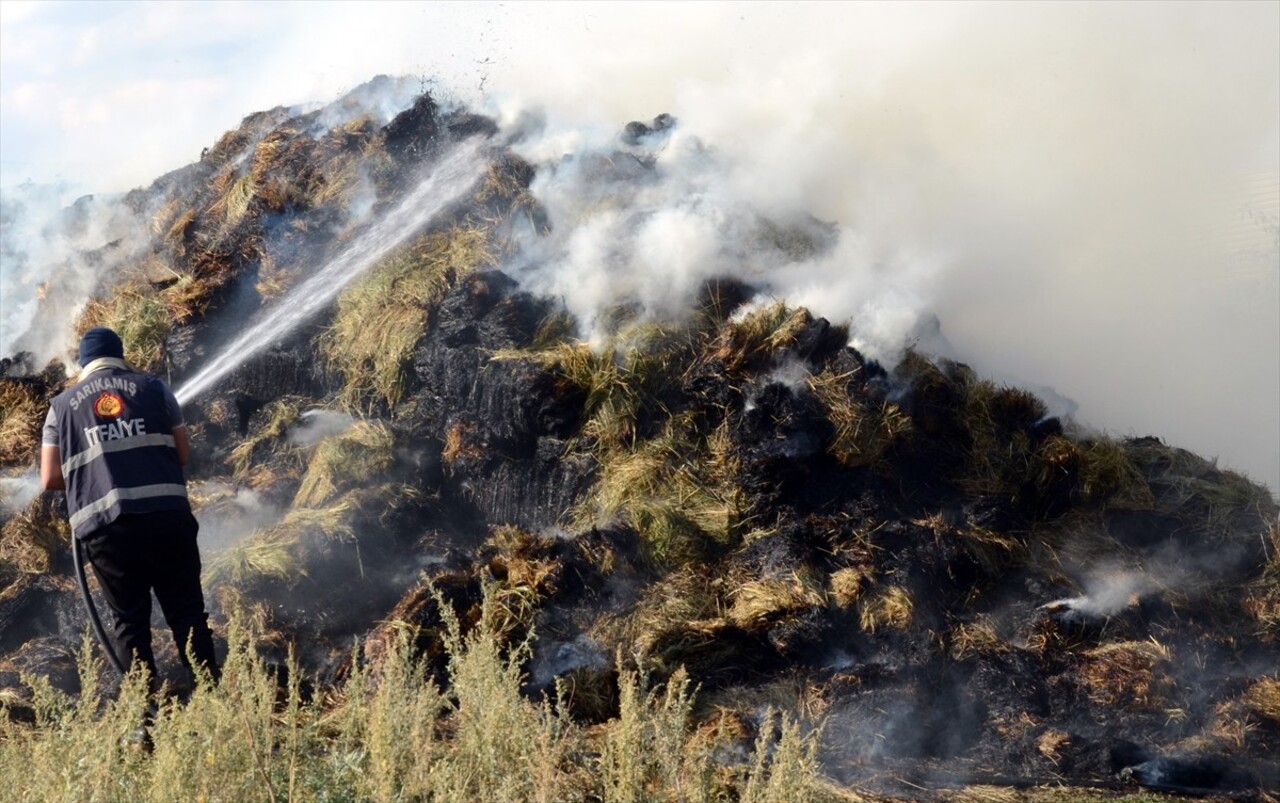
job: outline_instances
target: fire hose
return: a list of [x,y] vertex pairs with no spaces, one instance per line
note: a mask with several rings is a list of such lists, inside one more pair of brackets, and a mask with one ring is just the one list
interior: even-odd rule
[[123,676],[127,673],[127,669],[116,653],[108,637],[96,607],[93,602],[88,585],[81,550],[80,539],[72,535],[72,555],[78,583],[86,610],[98,641],[114,667]]

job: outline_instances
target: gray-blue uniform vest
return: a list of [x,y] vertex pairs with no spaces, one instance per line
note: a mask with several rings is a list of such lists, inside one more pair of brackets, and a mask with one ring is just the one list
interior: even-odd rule
[[94,373],[54,398],[51,404],[55,416],[71,526],[76,537],[82,538],[116,519],[120,515],[189,508],[184,475],[176,452],[171,417],[166,404],[164,384],[157,377],[108,367]]

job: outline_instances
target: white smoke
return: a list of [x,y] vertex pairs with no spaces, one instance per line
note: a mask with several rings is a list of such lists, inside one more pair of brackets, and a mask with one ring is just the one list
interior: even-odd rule
[[271,526],[279,521],[284,511],[278,506],[267,501],[257,492],[251,489],[233,486],[223,482],[192,483],[191,490],[196,518],[200,524],[200,541],[202,549],[213,552],[232,546],[256,532]]
[[1045,608],[1065,608],[1083,613],[1091,617],[1109,617],[1137,603],[1144,596],[1160,589],[1161,585],[1144,571],[1121,567],[1101,567],[1090,571],[1083,584],[1085,593],[1079,596],[1054,601],[1046,604]]
[[[520,260],[512,268],[530,290],[560,298],[593,336],[600,334],[601,317],[617,304],[638,304],[640,314],[662,319],[684,312],[703,281],[718,274],[756,275],[784,261],[776,251],[746,251],[743,247],[756,224],[753,211],[732,197],[726,184],[727,167],[694,138],[660,131],[644,138],[640,146],[625,145],[614,133],[566,136],[564,131],[552,131],[516,145],[517,151],[540,167],[531,190],[549,216],[551,231],[526,236]],[[526,116],[507,114],[522,122]]]
[[[567,264],[605,263],[597,273],[545,282],[581,308],[622,284],[656,308],[702,274],[681,259],[685,252],[724,256],[705,241],[726,198],[779,220],[800,209],[842,226],[837,250],[775,276],[789,295],[836,321],[853,320],[858,345],[896,344],[922,315],[936,314],[959,357],[1009,381],[1051,386],[1079,402],[1081,419],[1117,433],[1156,434],[1280,487],[1280,271],[1280,34],[1280,7],[1273,3],[1094,4],[733,4],[436,4],[324,4],[299,15],[288,5],[187,4],[180,16],[163,6],[141,5],[110,19],[6,3],[0,12],[5,176],[24,137],[41,142],[42,159],[74,159],[84,173],[142,182],[194,155],[248,110],[332,96],[380,72],[439,77],[468,101],[492,91],[541,113],[562,134],[554,155],[589,152],[594,130],[668,111],[681,120],[681,131],[712,146],[725,172],[694,207],[658,203],[649,235],[632,219],[599,211],[557,258]],[[105,70],[152,55],[158,64],[141,76]],[[140,135],[138,119],[166,119],[162,136]],[[191,72],[194,51],[216,67],[215,79]],[[665,251],[652,240],[660,230],[687,247]],[[622,256],[600,243],[623,227]],[[323,69],[297,69],[316,53],[325,53]],[[620,275],[619,263],[645,268],[643,275]],[[81,26],[96,24],[107,33],[89,38]]]
[[40,492],[40,482],[38,474],[34,471],[29,471],[20,475],[0,477],[0,512],[15,513],[22,511],[33,501]]
[[[587,33],[568,25],[558,40],[564,54],[540,70],[496,78],[529,98],[545,99],[551,124],[591,110],[621,120],[665,110],[712,147],[727,170],[720,194],[770,215],[803,209],[843,227],[836,251],[773,273],[775,291],[835,321],[852,321],[856,344],[887,357],[927,314],[937,315],[958,356],[984,372],[1023,384],[1051,386],[1078,402],[1082,420],[1115,433],[1158,434],[1280,488],[1280,223],[1280,7],[1273,4],[1184,4],[1171,8],[1105,4],[1022,5],[910,7],[847,4],[744,9],[701,6],[664,15],[600,15]],[[590,273],[580,279],[580,294],[607,283]],[[694,30],[718,30],[715,42],[694,34]],[[669,284],[681,287],[687,274],[675,270]],[[1233,400],[1230,416],[1221,407],[1224,393]]]
[[765,381],[781,383],[786,386],[794,393],[798,393],[807,388],[812,375],[806,362],[797,358],[785,358],[767,374]]
[[304,447],[316,444],[323,440],[346,432],[355,423],[355,419],[348,414],[338,411],[315,409],[301,413],[299,425],[291,429],[288,439],[291,444]]
[[113,198],[81,197],[68,206],[64,187],[27,185],[6,191],[0,199],[0,284],[4,300],[0,307],[0,356],[11,356],[20,351],[31,351],[38,366],[67,354],[75,317],[96,288],[133,257],[147,236],[144,225],[137,215]]

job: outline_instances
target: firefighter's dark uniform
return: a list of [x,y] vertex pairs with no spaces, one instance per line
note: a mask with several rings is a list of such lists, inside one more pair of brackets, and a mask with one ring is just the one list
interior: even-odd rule
[[123,659],[141,660],[157,678],[150,631],[152,589],[177,643],[184,667],[191,670],[186,651],[216,677],[217,666],[200,583],[200,558],[196,541],[198,526],[189,506],[184,475],[175,449],[174,428],[184,426],[180,408],[171,391],[159,378],[130,370],[121,360],[107,359],[91,365],[78,383],[53,399],[44,430],[43,444],[59,447],[71,526],[96,574],[115,619],[115,638]]

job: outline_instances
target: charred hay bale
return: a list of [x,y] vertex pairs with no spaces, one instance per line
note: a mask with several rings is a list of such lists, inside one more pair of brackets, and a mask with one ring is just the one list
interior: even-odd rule
[[17,703],[19,707],[18,718],[26,718],[22,707],[29,707],[32,699],[29,685],[23,678],[34,678],[47,681],[52,688],[68,695],[77,695],[80,689],[80,681],[75,643],[67,638],[56,636],[35,637],[24,643],[15,651],[0,660],[0,700],[8,699]]
[[1170,649],[1154,639],[1144,641],[1115,642],[1085,651],[1077,671],[1077,680],[1086,697],[1096,705],[1107,708],[1150,709],[1163,707],[1168,694],[1173,690],[1173,682],[1167,673],[1172,656]]
[[422,93],[410,107],[396,116],[383,130],[386,151],[401,165],[417,165],[435,154],[439,144],[438,139],[440,131],[437,105],[429,93]]
[[324,373],[322,364],[313,358],[305,339],[306,331],[301,336],[256,354],[223,378],[217,387],[204,397],[207,403],[222,402],[235,410],[235,429],[238,434],[248,433],[254,428],[260,411],[280,399],[301,398],[325,398],[333,388],[332,378]]
[[779,655],[790,661],[804,662],[821,656],[825,639],[835,623],[826,592],[824,574],[803,566],[787,575],[771,574],[733,583],[727,617],[730,621],[748,631],[763,636]]
[[669,677],[682,667],[689,673],[689,677],[708,691],[760,679],[784,663],[767,639],[749,632],[725,619],[716,618],[693,621],[676,622],[643,635],[636,645],[645,666],[650,667],[662,677]]
[[1029,652],[1006,648],[988,651],[969,660],[955,670],[973,696],[981,701],[992,715],[1010,723],[1027,716],[1034,722],[1041,722],[1052,713],[1050,691],[1044,680],[1041,667],[1036,657]]
[[584,456],[568,453],[568,443],[552,438],[539,438],[532,458],[508,454],[493,446],[494,441],[478,421],[459,419],[448,427],[442,457],[445,473],[442,489],[447,499],[464,502],[474,512],[475,524],[484,526],[507,525],[536,529],[559,525],[590,489],[596,476],[596,463]]
[[23,510],[0,527],[0,557],[22,572],[30,574],[71,574],[71,531],[65,515],[65,497],[55,493],[42,493]]
[[574,435],[581,420],[583,393],[558,380],[556,376],[534,361],[521,359],[491,360],[476,348],[450,348],[429,337],[415,357],[415,370],[423,389],[405,413],[415,430],[441,437],[456,416],[469,416],[479,423],[493,445],[507,456],[531,457],[539,438],[546,437],[564,439]]
[[669,113],[662,113],[655,117],[648,124],[638,121],[632,121],[626,124],[620,136],[621,141],[625,144],[631,146],[638,146],[646,139],[655,134],[669,131],[677,125],[677,119]]
[[544,691],[561,693],[569,715],[577,722],[583,724],[601,724],[618,717],[620,708],[619,675],[616,667],[585,665],[575,667],[555,675],[555,685],[544,686]]
[[824,718],[821,755],[837,777],[854,779],[881,768],[897,766],[902,760],[939,759],[947,760],[968,756],[983,737],[989,716],[986,706],[954,678],[945,675],[940,678],[890,677],[857,687],[833,704]]
[[808,394],[797,393],[783,382],[769,381],[750,393],[747,408],[743,412],[733,433],[735,441],[741,444],[751,459],[780,459],[800,461],[822,452],[831,437],[831,426],[819,404]]
[[515,284],[500,273],[488,272],[469,277],[446,295],[414,357],[415,384],[422,389],[401,408],[401,414],[418,439],[439,440],[447,490],[475,507],[487,524],[512,524],[535,528],[556,523],[591,483],[593,462],[572,456],[564,439],[575,433],[581,419],[583,393],[531,358],[490,360],[488,350],[528,346],[546,317],[547,306],[521,293],[511,294]]
[[47,387],[36,377],[25,377],[19,378],[0,376],[0,454],[0,466],[31,465],[35,462],[40,441],[41,426],[48,407],[47,397],[52,388]]
[[499,128],[494,120],[486,116],[470,112],[464,109],[458,109],[449,112],[442,117],[441,122],[450,135],[457,139],[463,139],[473,136],[479,136],[490,137],[498,133]]
[[267,606],[271,627],[321,639],[344,639],[371,626],[416,579],[419,564],[409,553],[408,538],[419,526],[419,495],[414,487],[394,482],[349,487],[349,478],[334,478],[329,472],[317,470],[310,485],[305,480],[297,498],[315,501],[315,506],[295,506],[271,525],[212,554],[206,562],[205,584],[214,590],[224,585],[240,595],[258,600]]
[[530,346],[552,311],[551,302],[518,290],[518,283],[500,270],[481,270],[464,277],[455,289],[446,295],[434,311],[436,334],[451,346],[475,345],[491,351]]
[[613,539],[597,531],[574,537],[568,536],[534,535],[516,526],[498,526],[479,555],[491,577],[504,585],[529,587],[543,600],[561,605],[570,604],[597,594],[600,586],[606,579],[606,568],[623,569],[616,564],[627,559]]
[[812,515],[802,520],[783,519],[775,527],[762,531],[750,538],[726,559],[725,572],[742,577],[790,580],[799,577],[806,577],[813,572],[821,573],[829,564],[839,530],[836,522]]
[[453,571],[440,573],[412,587],[400,600],[385,618],[363,641],[363,656],[375,668],[390,655],[396,639],[407,632],[413,657],[425,660],[432,671],[443,677],[448,656],[446,646],[446,622],[441,613],[441,604],[449,607],[457,617],[463,636],[480,622],[482,613],[483,591],[480,581],[472,572]]
[[853,468],[877,464],[895,443],[910,431],[910,419],[900,408],[885,397],[884,389],[867,381],[858,369],[842,372],[831,367],[809,377],[808,386],[823,407],[833,430],[828,450],[842,465]]
[[723,363],[730,375],[755,375],[775,368],[787,358],[819,366],[845,346],[849,337],[845,327],[834,327],[824,319],[814,319],[806,308],[791,308],[781,301],[749,312],[740,318],[728,320],[722,325],[711,346],[710,357]]
[[[339,295],[333,324],[319,340],[324,359],[341,373],[345,381],[342,395],[347,404],[366,409],[392,408],[418,390],[422,376],[411,369],[426,333],[455,318],[441,313],[453,298],[484,304],[495,298],[488,281],[466,281],[466,277],[490,264],[493,258],[485,229],[458,226],[430,232],[399,248]],[[458,317],[468,326],[473,319],[465,314]]]
[[287,107],[280,106],[267,111],[257,112],[244,118],[240,126],[225,133],[213,147],[201,154],[201,162],[214,166],[222,166],[243,156],[263,137],[273,129],[287,121],[291,114]]
[[756,288],[733,276],[718,276],[705,281],[699,289],[695,307],[714,322],[722,326],[738,310],[753,299],[759,292]]
[[734,453],[741,466],[739,484],[746,495],[753,512],[777,511],[784,505],[803,505],[802,510],[829,500],[832,495],[842,495],[850,490],[843,478],[831,471],[833,461],[826,457],[825,450],[832,437],[832,427],[820,405],[810,393],[798,394],[782,382],[771,382],[750,393],[745,409],[739,414],[730,414],[730,428]]
[[902,406],[911,417],[917,431],[952,452],[969,449],[969,438],[962,414],[965,398],[964,380],[968,368],[955,363],[944,362],[941,366],[936,365],[920,353],[909,350],[892,373],[893,381],[904,390]]
[[[86,622],[75,582],[71,577],[42,574],[28,574],[22,576],[0,591],[0,656],[15,650],[30,639],[54,635],[70,639],[82,632]],[[100,610],[103,603],[99,598],[98,603]]]

